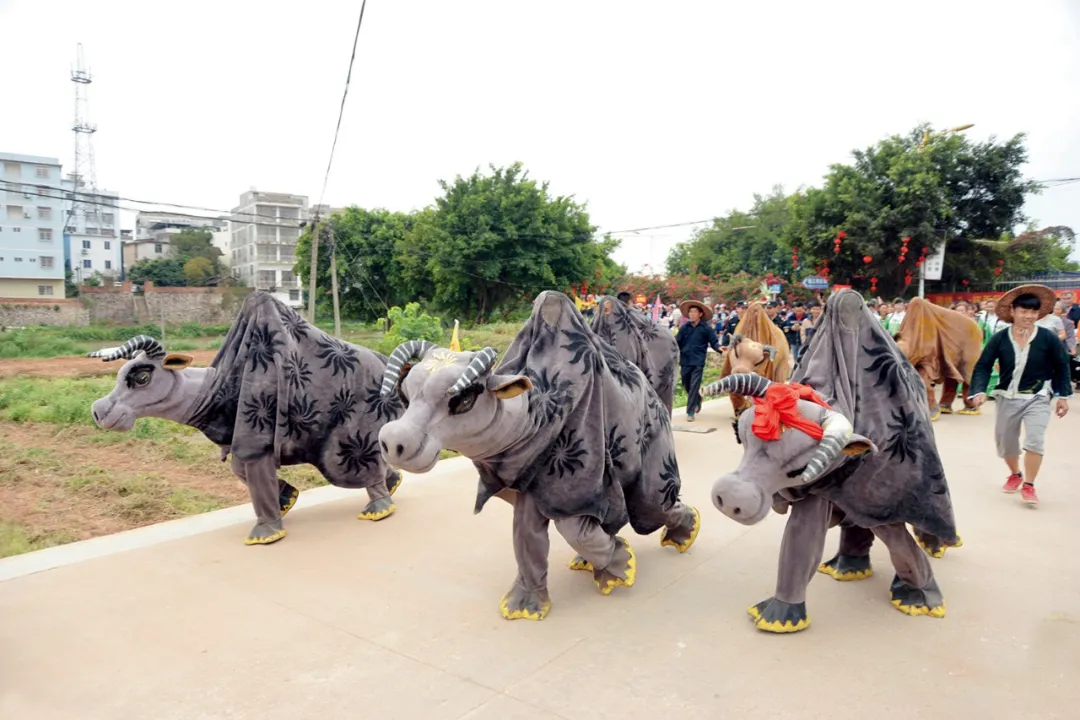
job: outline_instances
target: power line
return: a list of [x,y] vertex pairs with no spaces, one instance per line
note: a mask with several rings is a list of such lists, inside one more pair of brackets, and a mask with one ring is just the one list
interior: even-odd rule
[[343,92],[340,109],[329,159],[324,177],[324,182],[320,196],[319,205],[322,205],[338,138],[346,100],[351,80],[351,75],[354,63],[359,34],[363,18],[367,0],[363,0],[356,29],[347,75]]

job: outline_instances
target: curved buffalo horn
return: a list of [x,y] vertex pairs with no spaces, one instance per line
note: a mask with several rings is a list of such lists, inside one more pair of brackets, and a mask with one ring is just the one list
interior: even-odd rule
[[726,393],[745,396],[762,397],[772,382],[765,377],[752,373],[736,373],[723,378],[703,388],[701,392],[702,396],[712,396]]
[[406,363],[413,358],[422,358],[430,349],[435,348],[435,344],[424,340],[409,340],[398,345],[389,356],[384,374],[380,392],[382,397],[387,397],[396,389],[401,379],[401,372]]
[[461,376],[447,391],[447,395],[452,395],[456,394],[471,384],[482,374],[488,371],[493,365],[497,356],[497,351],[490,347],[485,347],[481,351],[477,352]]
[[129,340],[119,347],[113,348],[105,348],[101,350],[88,353],[87,357],[99,357],[105,362],[113,361],[121,358],[130,359],[139,351],[145,351],[148,358],[157,359],[165,357],[167,353],[159,341],[149,336],[141,335]]
[[815,481],[841,452],[851,439],[854,432],[852,424],[840,413],[834,411],[826,410],[822,420],[823,436],[802,474],[799,480],[799,484],[805,484]]
[[769,345],[763,345],[763,350],[767,353],[769,361],[775,361],[776,356],[778,351],[776,347]]

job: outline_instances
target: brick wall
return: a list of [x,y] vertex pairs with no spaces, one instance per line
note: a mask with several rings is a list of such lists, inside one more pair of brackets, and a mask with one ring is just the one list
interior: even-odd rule
[[234,320],[247,295],[251,293],[251,288],[206,288],[184,287],[155,287],[149,281],[145,284],[143,296],[149,316],[146,321],[156,323],[164,319],[166,323],[179,324],[187,322],[202,324],[229,324]]
[[89,325],[89,313],[78,300],[59,299],[55,300],[11,298],[0,298],[0,327],[30,327],[44,325],[57,325],[61,326],[76,325]]

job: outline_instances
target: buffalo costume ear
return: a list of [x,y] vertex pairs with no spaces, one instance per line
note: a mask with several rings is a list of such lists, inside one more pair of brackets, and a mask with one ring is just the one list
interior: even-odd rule
[[876,454],[878,449],[871,440],[860,435],[853,434],[851,439],[841,451],[844,455],[851,457],[856,457],[867,453]]
[[411,368],[411,361],[422,358],[432,349],[437,346],[430,342],[421,340],[411,340],[402,343],[392,351],[388,359],[380,391],[381,397],[387,397],[398,389],[401,381]]
[[496,397],[501,400],[511,399],[531,390],[533,386],[530,380],[527,376],[491,375],[486,382],[487,389],[495,393]]
[[170,353],[162,359],[161,364],[163,368],[172,371],[180,371],[190,366],[194,360],[193,356],[180,353]]

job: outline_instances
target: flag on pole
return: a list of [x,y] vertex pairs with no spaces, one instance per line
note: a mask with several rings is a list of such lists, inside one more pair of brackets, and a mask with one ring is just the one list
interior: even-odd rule
[[460,352],[461,348],[459,338],[459,324],[458,320],[454,320],[454,327],[449,349],[454,352]]
[[652,315],[652,319],[654,323],[658,323],[660,314],[661,298],[658,293],[656,300],[654,304]]

